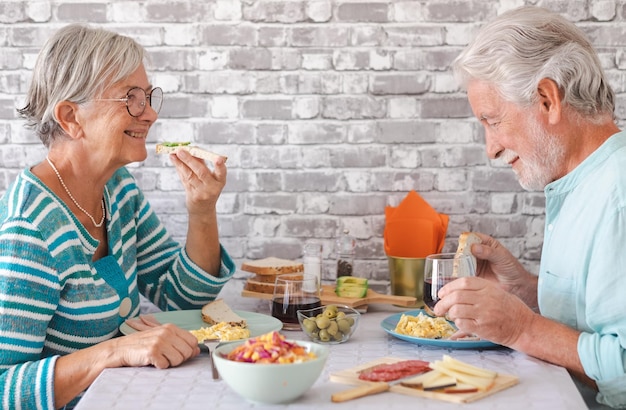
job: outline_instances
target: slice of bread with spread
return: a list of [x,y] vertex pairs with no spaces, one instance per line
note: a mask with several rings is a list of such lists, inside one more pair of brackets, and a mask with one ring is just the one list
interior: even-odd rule
[[188,151],[191,155],[208,161],[215,162],[217,159],[222,158],[226,161],[228,157],[207,150],[197,146],[193,146],[188,142],[181,142],[177,143],[173,142],[165,142],[156,144],[156,154],[170,154],[178,152],[179,150],[183,150]]
[[203,306],[201,312],[202,320],[207,323],[213,325],[224,322],[234,326],[247,327],[246,320],[237,314],[221,299],[218,299]]

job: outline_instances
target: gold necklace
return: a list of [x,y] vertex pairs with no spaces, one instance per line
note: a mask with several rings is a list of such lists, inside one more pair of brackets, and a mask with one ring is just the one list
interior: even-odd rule
[[64,182],[57,169],[47,155],[46,159],[52,168],[61,184],[70,198],[77,207],[80,210],[89,217],[96,228],[100,228],[103,224],[105,217],[105,213],[104,198],[102,198],[101,203],[102,213],[102,217],[99,223],[96,223],[94,217],[83,208],[78,203],[73,196]]

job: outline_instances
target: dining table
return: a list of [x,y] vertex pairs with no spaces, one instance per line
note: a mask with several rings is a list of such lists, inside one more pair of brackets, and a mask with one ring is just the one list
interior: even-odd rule
[[[371,304],[360,308],[362,312],[360,322],[352,337],[345,343],[329,345],[329,355],[322,374],[309,390],[293,402],[277,405],[260,404],[247,401],[236,393],[221,379],[213,380],[208,353],[204,352],[177,367],[162,369],[151,367],[126,367],[105,369],[86,391],[77,405],[78,410],[102,410],[129,409],[133,410],[186,409],[319,409],[349,410],[408,409],[482,409],[531,409],[572,410],[589,408],[568,373],[565,369],[502,346],[457,349],[410,342],[393,336],[380,325],[386,318],[411,309],[388,304]],[[430,362],[441,359],[445,354],[468,363],[518,377],[518,384],[470,403],[455,403],[393,392],[389,391],[340,403],[331,402],[331,395],[351,387],[331,380],[331,375],[381,358],[416,359]],[[233,310],[270,315],[270,304],[268,300],[241,296],[245,277],[238,275],[225,285],[218,297],[224,299]],[[303,331],[281,331],[287,338],[295,340],[309,340]]]

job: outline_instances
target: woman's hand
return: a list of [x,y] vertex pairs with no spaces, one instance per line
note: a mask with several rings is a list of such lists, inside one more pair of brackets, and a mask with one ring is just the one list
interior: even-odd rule
[[54,379],[55,399],[55,407],[62,407],[88,387],[104,369],[109,368],[131,366],[146,366],[151,365],[160,369],[177,366],[200,353],[196,337],[189,332],[171,324],[165,324],[125,336],[111,339],[81,350],[60,357],[56,362]]
[[165,368],[177,366],[200,353],[196,337],[188,331],[171,324],[166,324],[114,339],[109,342],[114,343],[113,350],[119,357],[119,366],[142,366],[151,365],[157,368]]
[[187,237],[185,248],[190,258],[205,271],[213,275],[218,275],[221,263],[221,256],[218,229],[216,203],[226,182],[227,170],[223,158],[216,159],[212,171],[202,159],[196,158],[183,149],[172,155],[170,157],[177,170],[186,192],[186,204],[189,215]]
[[190,217],[195,216],[202,217],[207,214],[207,210],[214,210],[217,201],[225,185],[226,181],[227,170],[223,157],[215,161],[213,170],[210,169],[203,160],[195,157],[184,150],[180,150],[175,154],[171,154],[170,158],[175,167],[186,192],[186,204]]

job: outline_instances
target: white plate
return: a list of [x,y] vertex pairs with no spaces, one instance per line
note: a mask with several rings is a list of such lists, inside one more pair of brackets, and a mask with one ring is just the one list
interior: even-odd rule
[[[162,324],[171,323],[176,325],[185,330],[196,330],[202,327],[209,327],[210,325],[202,320],[201,315],[201,310],[186,310],[152,313],[151,315]],[[256,337],[274,331],[278,331],[282,329],[282,322],[271,316],[259,313],[233,310],[234,312],[246,320],[250,333],[250,337]],[[120,327],[120,332],[125,335],[131,334],[138,331],[124,323]]]
[[464,349],[474,349],[500,347],[501,346],[486,340],[460,340],[438,339],[421,338],[402,334],[395,332],[396,326],[402,315],[416,316],[420,313],[426,313],[421,309],[409,311],[392,315],[384,319],[381,323],[381,327],[389,334],[402,340],[417,344],[434,346],[443,348]]

